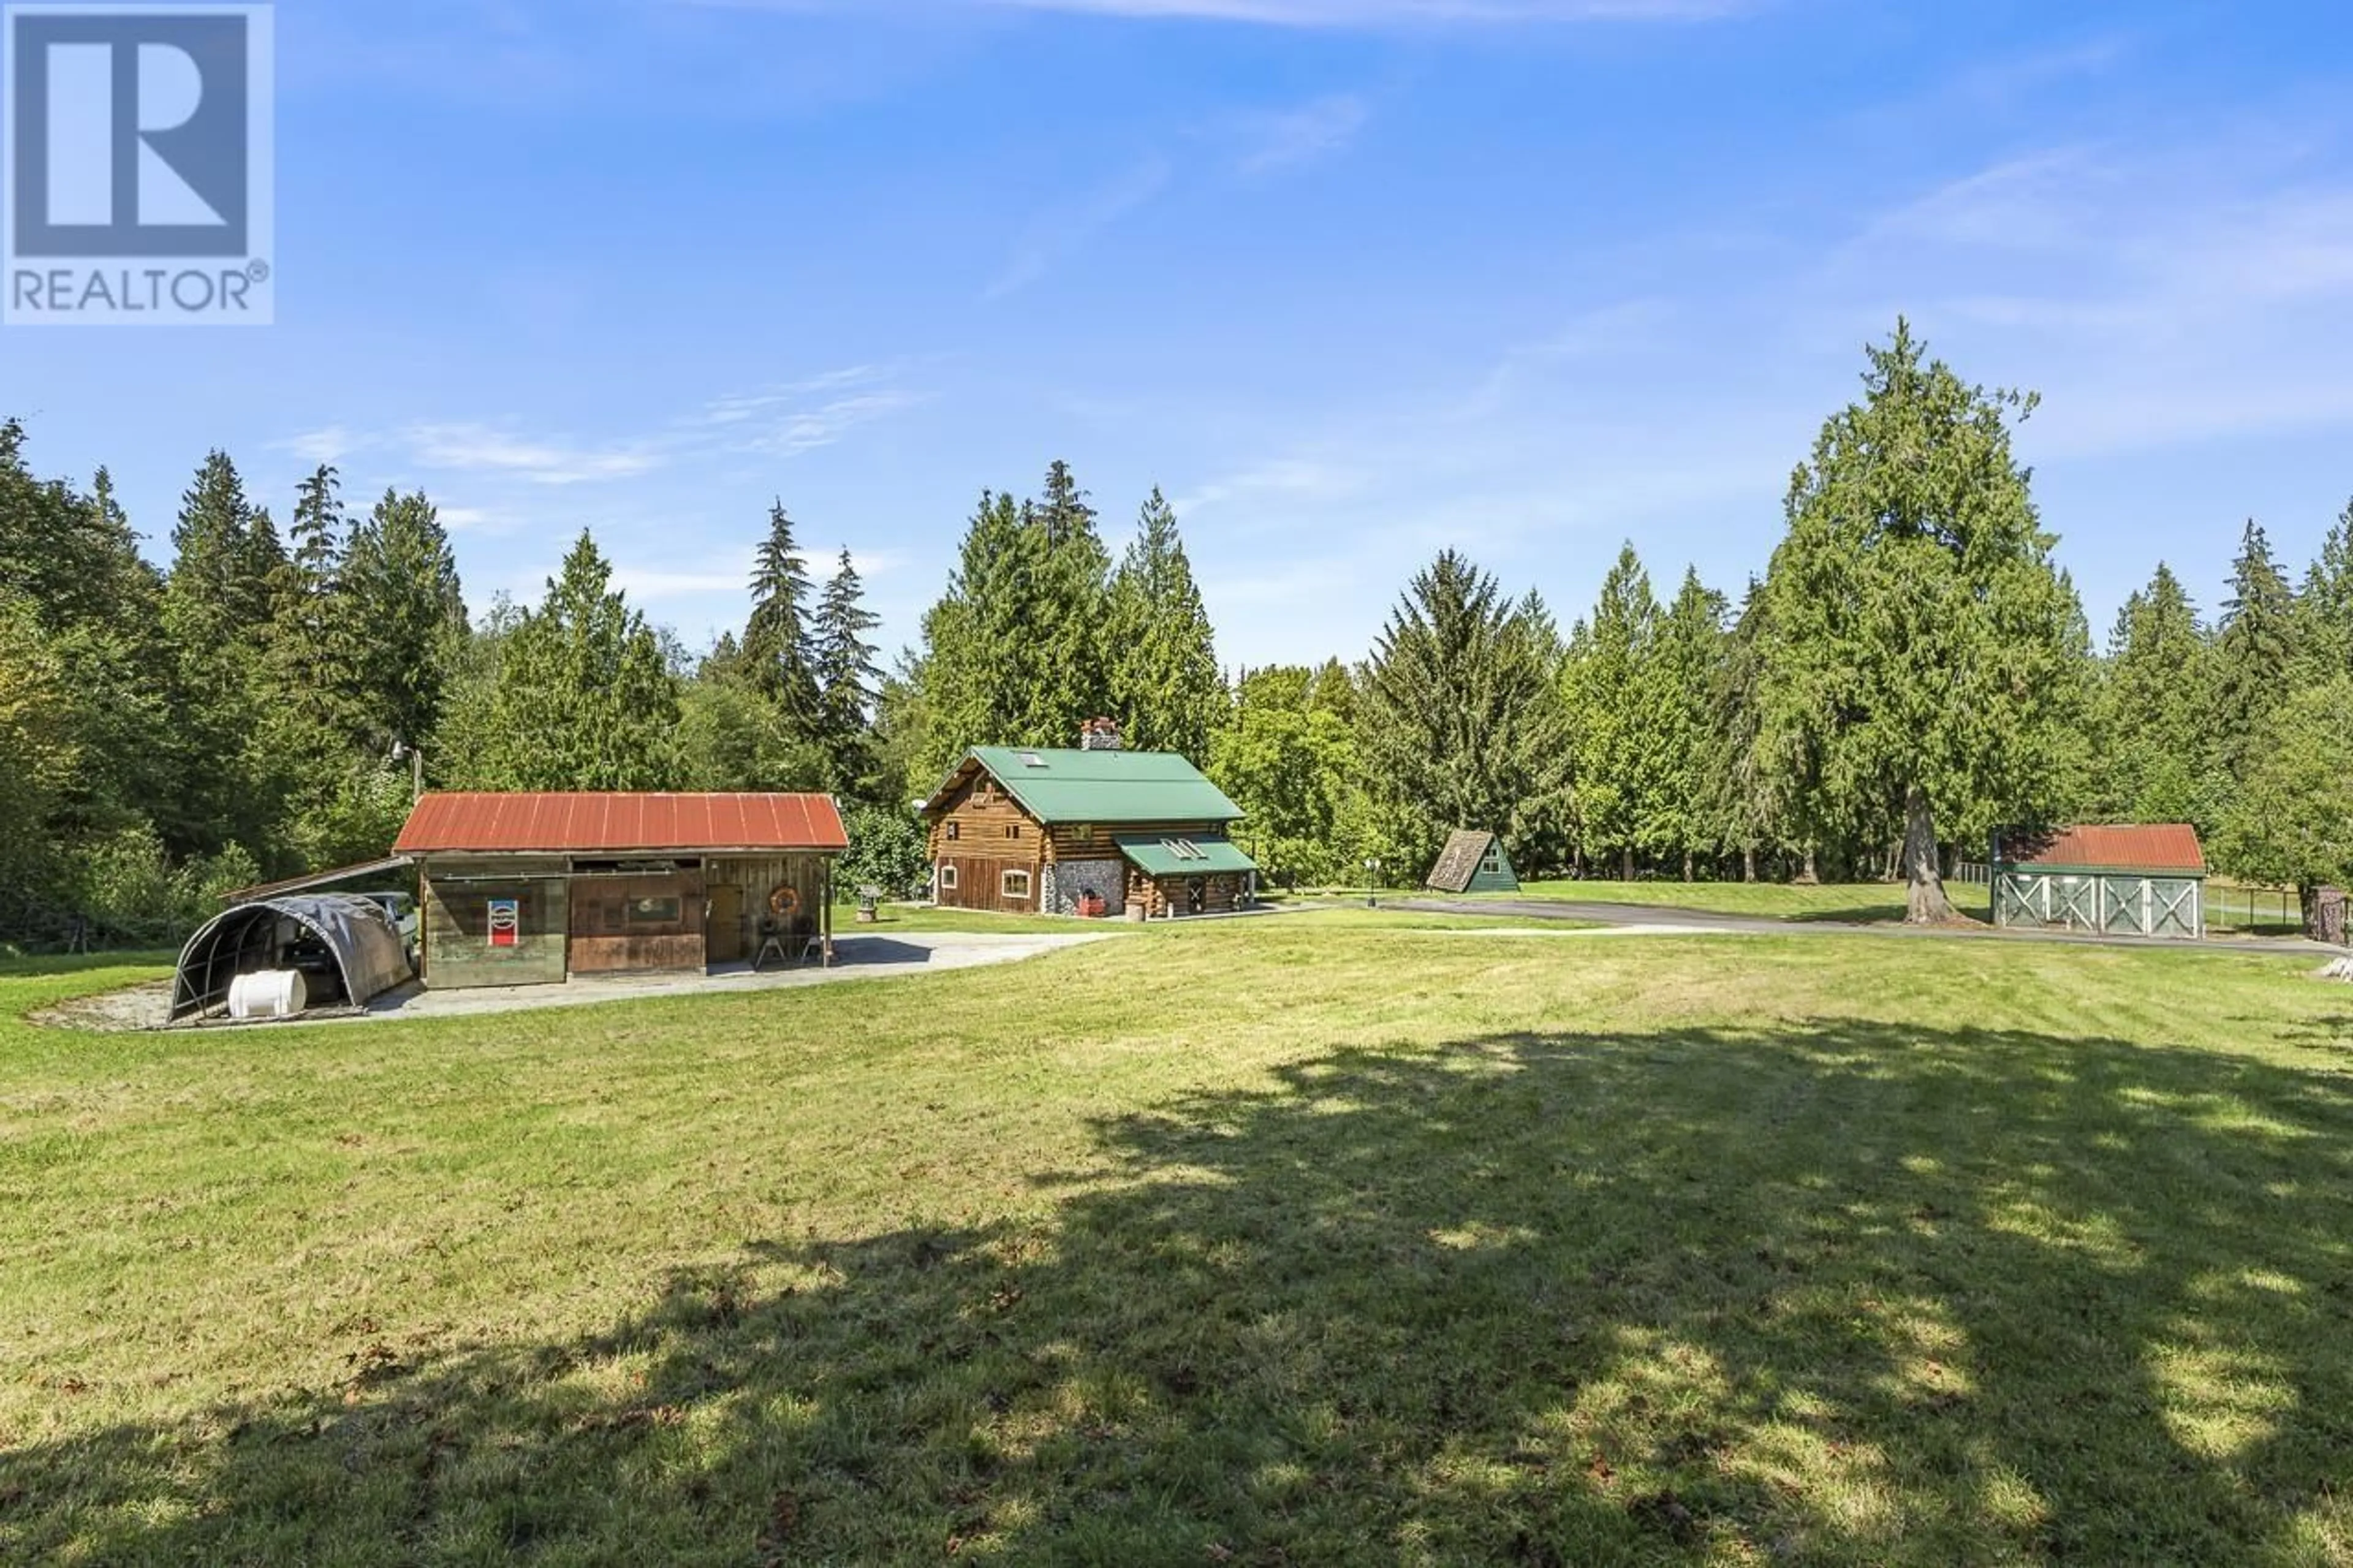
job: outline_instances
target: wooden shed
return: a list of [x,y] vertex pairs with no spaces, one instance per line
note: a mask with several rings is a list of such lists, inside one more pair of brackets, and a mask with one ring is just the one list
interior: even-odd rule
[[1154,919],[1230,911],[1254,897],[1257,866],[1227,835],[1242,811],[1187,759],[1173,753],[1125,752],[1112,721],[1088,723],[1078,749],[984,747],[973,749],[923,805],[936,903],[946,908],[1071,915],[1118,916],[1134,910]]
[[1425,886],[1433,890],[1458,894],[1472,892],[1518,892],[1522,888],[1499,835],[1482,830],[1457,830],[1451,833],[1429,875]]
[[2163,825],[2089,825],[2053,829],[2005,829],[1993,836],[1990,862],[1993,915],[1998,925],[2046,927],[2110,934],[2191,939],[2204,936],[2203,885],[2208,870],[2195,828],[2186,824]]
[[788,794],[428,794],[417,803],[395,847],[420,866],[420,972],[428,989],[556,984],[573,976],[632,972],[702,972],[769,956],[831,958],[831,862],[848,845],[838,807],[828,795]]

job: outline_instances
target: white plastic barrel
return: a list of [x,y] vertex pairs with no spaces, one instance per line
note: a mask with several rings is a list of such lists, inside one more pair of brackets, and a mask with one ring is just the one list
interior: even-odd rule
[[234,978],[228,995],[228,1017],[239,1021],[290,1017],[301,1014],[307,1003],[307,984],[303,974],[295,969],[248,973]]

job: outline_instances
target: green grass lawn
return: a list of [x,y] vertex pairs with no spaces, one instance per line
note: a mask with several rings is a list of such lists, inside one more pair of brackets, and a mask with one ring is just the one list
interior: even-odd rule
[[[1797,921],[1832,921],[1878,923],[1902,921],[1906,913],[1905,889],[1901,883],[1827,884],[1804,887],[1791,884],[1651,880],[1630,882],[1588,879],[1530,881],[1519,895],[1477,895],[1483,898],[1535,898],[1551,900],[1633,904]],[[1979,920],[1990,919],[1989,889],[1952,881],[1947,885],[1947,895],[1960,913]]]
[[[100,1037],[0,1026],[0,1558],[80,1563],[2348,1563],[2353,1542],[2353,989],[2319,984],[2295,961],[2214,952],[1788,937],[1489,941],[1338,912],[1204,925],[955,974],[410,1024]],[[0,971],[0,1014],[153,970]]]

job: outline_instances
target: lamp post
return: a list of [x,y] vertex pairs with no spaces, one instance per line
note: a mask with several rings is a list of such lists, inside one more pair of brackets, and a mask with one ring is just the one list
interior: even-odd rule
[[1381,861],[1377,858],[1367,858],[1365,862],[1367,885],[1367,909],[1377,909]]
[[412,784],[412,805],[421,798],[423,788],[423,757],[420,750],[403,741],[395,740],[390,753],[390,760],[396,763],[405,760],[411,763]]

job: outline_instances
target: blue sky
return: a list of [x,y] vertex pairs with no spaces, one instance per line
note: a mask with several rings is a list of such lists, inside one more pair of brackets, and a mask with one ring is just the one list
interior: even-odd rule
[[470,599],[533,595],[579,528],[592,528],[638,602],[694,645],[741,619],[749,552],[780,494],[815,552],[854,551],[893,645],[912,638],[982,487],[1029,489],[1057,456],[1092,489],[1115,550],[1152,484],[1176,502],[1229,663],[1360,655],[1413,568],[1451,544],[1574,616],[1630,536],[1667,593],[1686,562],[1734,591],[1777,542],[1787,476],[1900,310],[1968,377],[2044,395],[2019,443],[2097,629],[2164,556],[2213,609],[2242,519],[2259,517],[2297,573],[2353,489],[2353,37],[2333,5],[1905,5],[1820,0],[433,0],[364,5],[291,0],[279,7],[278,325],[261,330],[12,331],[0,335],[0,406],[26,417],[44,471],[113,467],[135,521],[161,551],[181,489],[207,447],[226,447],[283,521],[301,473],[333,459],[352,497],[422,485],[452,523]]

